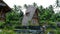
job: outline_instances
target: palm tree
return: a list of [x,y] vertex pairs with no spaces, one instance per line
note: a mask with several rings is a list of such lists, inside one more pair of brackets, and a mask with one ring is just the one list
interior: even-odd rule
[[21,11],[23,9],[21,8],[23,7],[19,6],[14,5],[14,11]]
[[28,6],[27,4],[26,4],[24,4],[24,8],[26,8],[27,10]]
[[33,6],[36,7],[37,7],[37,5],[34,1]]
[[56,0],[56,1],[57,6],[55,7],[60,7],[60,3],[59,0]]

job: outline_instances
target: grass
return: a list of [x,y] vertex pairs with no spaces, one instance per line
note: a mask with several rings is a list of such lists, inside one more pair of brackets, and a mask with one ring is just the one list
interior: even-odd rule
[[57,29],[52,29],[50,28],[46,30],[45,34],[46,34],[51,31],[52,31],[56,34],[60,34],[60,28],[57,27]]
[[12,30],[2,30],[1,29],[0,34],[18,34],[16,33]]

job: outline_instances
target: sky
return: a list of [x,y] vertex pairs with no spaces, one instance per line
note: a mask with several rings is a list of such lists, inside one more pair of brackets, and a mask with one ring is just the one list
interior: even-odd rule
[[[3,0],[6,2],[4,3],[8,3],[6,4],[12,8],[14,5],[19,5],[23,7],[24,4],[31,5],[35,2],[35,4],[36,2],[38,6],[42,5],[44,8],[48,7],[50,5],[55,5],[56,0]],[[55,9],[53,10],[57,10],[59,9]],[[23,11],[25,11],[24,9]]]
[[57,0],[3,0],[11,7],[15,6],[13,5],[18,5],[23,6],[25,4],[30,5],[35,2],[35,4],[36,2],[38,6],[41,5],[45,6],[43,7],[47,7],[47,6],[55,4],[55,1]]

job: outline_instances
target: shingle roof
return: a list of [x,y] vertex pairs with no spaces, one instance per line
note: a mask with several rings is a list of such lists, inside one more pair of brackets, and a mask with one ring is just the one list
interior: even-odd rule
[[8,11],[12,9],[2,0],[0,0],[0,10],[3,9],[4,11]]
[[28,25],[28,20],[29,22],[32,18],[36,10],[36,7],[35,7],[31,5],[29,5],[26,11],[26,13],[29,13],[28,17],[26,14],[25,14],[22,21],[22,25],[26,25],[24,26]]

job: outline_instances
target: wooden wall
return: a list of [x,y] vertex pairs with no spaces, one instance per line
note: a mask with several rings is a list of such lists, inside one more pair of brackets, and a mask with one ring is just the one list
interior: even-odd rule
[[36,10],[32,19],[32,23],[36,25],[39,25],[38,20],[38,11]]
[[[11,10],[11,8],[2,0],[0,0],[0,21],[5,21],[5,14]],[[5,6],[3,6],[4,3]]]

